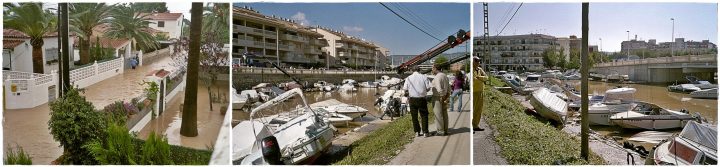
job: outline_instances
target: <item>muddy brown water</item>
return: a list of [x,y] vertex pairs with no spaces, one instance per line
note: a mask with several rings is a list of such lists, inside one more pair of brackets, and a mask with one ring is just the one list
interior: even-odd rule
[[[223,104],[217,103],[213,103],[213,110],[210,110],[207,88],[200,81],[198,88],[197,105],[197,120],[198,136],[194,137],[186,137],[179,134],[182,121],[182,113],[179,108],[184,99],[184,91],[179,92],[168,104],[168,108],[159,116],[149,122],[138,134],[138,138],[143,139],[147,139],[150,133],[154,132],[159,135],[163,135],[167,137],[169,144],[183,146],[198,149],[208,150],[214,147],[214,144],[218,136],[220,128],[222,124],[224,115],[220,112]],[[229,92],[229,83],[223,81],[212,87],[212,92],[215,93],[219,90],[221,92]]]
[[[349,126],[336,127],[339,133],[344,133],[348,131],[361,126],[371,121],[378,119],[382,114],[376,106],[374,106],[375,100],[385,92],[388,88],[362,88],[358,87],[358,91],[354,92],[343,92],[339,91],[325,92],[304,92],[304,95],[307,101],[308,105],[326,100],[335,99],[343,103],[359,106],[368,110],[368,113],[363,117],[357,118],[348,124]],[[261,115],[267,116],[283,112],[287,112],[296,109],[302,102],[300,98],[292,98],[292,99],[270,108],[263,111],[256,117],[263,117]],[[249,120],[249,112],[238,110],[233,110],[233,119],[242,121],[245,120]],[[383,119],[390,119],[387,116]],[[377,91],[379,94],[375,95]]]
[[[607,90],[615,88],[618,86],[628,86],[636,89],[637,91],[634,97],[638,100],[653,103],[665,108],[678,111],[682,109],[686,109],[691,113],[699,113],[703,118],[707,119],[710,123],[717,124],[717,109],[718,101],[714,99],[699,99],[691,98],[689,94],[683,93],[669,92],[666,86],[658,85],[630,84],[624,84],[610,83],[590,81],[588,85],[590,90],[588,94],[603,94]],[[590,126],[591,129],[603,135],[611,137],[619,137],[623,138],[618,142],[622,142],[634,135],[639,134],[643,130],[628,130],[617,127],[609,126]],[[631,143],[642,145],[648,150],[654,146],[652,143],[636,142]],[[683,129],[674,129],[672,130],[665,130],[660,132],[678,133]],[[579,84],[579,81],[576,81],[571,84]],[[579,85],[575,86],[579,90]]]
[[58,142],[53,139],[47,124],[50,118],[50,111],[48,103],[33,108],[27,109],[5,110],[3,112],[3,147],[5,154],[11,148],[15,149],[19,145],[23,150],[31,156],[34,165],[47,165],[62,155],[63,149]]

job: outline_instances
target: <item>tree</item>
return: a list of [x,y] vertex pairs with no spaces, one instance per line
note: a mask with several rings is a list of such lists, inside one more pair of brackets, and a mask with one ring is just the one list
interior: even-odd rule
[[141,3],[132,3],[131,2],[130,7],[138,10],[138,12],[147,13],[167,13],[168,11],[167,7],[165,2],[157,2],[149,3],[143,2]]
[[561,56],[557,53],[554,47],[550,47],[550,48],[545,49],[542,54],[543,63],[544,67],[549,68],[555,67],[558,66],[560,59]]
[[103,116],[101,112],[96,112],[93,105],[84,98],[76,89],[70,88],[65,95],[50,103],[50,109],[52,110],[48,123],[48,127],[53,138],[60,143],[64,150],[62,164],[96,164],[98,163],[92,156],[88,149],[83,146],[97,139],[104,139],[105,131],[107,125],[104,121]]
[[229,17],[228,18],[229,4],[225,3],[210,3],[202,9],[204,10],[202,25],[202,39],[200,63],[200,72],[204,74],[201,78],[205,85],[208,91],[210,106],[211,111],[214,109],[212,103],[217,100],[213,100],[213,93],[216,97],[220,97],[221,92],[218,87],[217,93],[215,93],[211,90],[212,86],[216,84],[219,74],[228,71],[227,65],[229,65],[228,52],[223,50],[224,44],[229,42],[229,31],[228,27]]
[[557,66],[563,69],[567,69],[567,65],[569,60],[566,60],[565,56],[564,55],[565,51],[564,48],[560,48],[559,55],[559,60],[557,64]]
[[131,39],[131,46],[133,46],[133,50],[141,49],[139,50],[157,49],[159,45],[154,36],[147,31],[150,27],[149,26],[152,22],[148,21],[149,14],[145,13],[141,13],[137,6],[132,3],[128,6],[120,5],[111,10],[111,14],[110,27],[105,34],[107,37],[118,39],[118,38]]
[[17,30],[26,34],[30,39],[30,44],[32,47],[32,51],[33,73],[44,73],[43,50],[42,45],[43,47],[44,42],[43,38],[46,33],[55,32],[57,22],[57,18],[47,9],[43,9],[41,3],[23,3],[19,4],[7,3],[3,3],[4,7],[8,9],[5,13],[3,23],[5,27]]
[[192,5],[191,12],[190,39],[188,56],[187,77],[185,95],[180,133],[182,136],[194,137],[198,135],[197,126],[197,101],[198,75],[199,71],[198,67],[200,62],[199,60],[200,56],[200,45],[201,39],[196,39],[201,36],[202,30],[202,23],[203,18],[202,14],[203,10],[203,3],[193,2]]
[[435,59],[434,64],[442,64],[448,62],[448,58],[444,56],[440,55],[442,56],[439,56]]
[[229,12],[230,12],[228,3],[210,3],[204,9],[203,32],[217,32],[217,35],[219,35],[219,39],[221,43],[229,43]]
[[93,34],[93,28],[99,25],[107,23],[110,21],[110,12],[113,6],[109,6],[104,3],[72,3],[69,8],[70,14],[70,19],[71,31],[74,31],[80,38],[78,45],[79,49],[80,59],[80,64],[86,64],[91,62],[90,49],[90,40]]

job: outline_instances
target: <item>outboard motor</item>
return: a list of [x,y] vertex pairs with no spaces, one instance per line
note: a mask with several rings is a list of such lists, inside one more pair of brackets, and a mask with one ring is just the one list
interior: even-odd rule
[[281,152],[277,139],[273,136],[269,136],[264,138],[261,140],[261,146],[263,158],[268,164],[273,165],[283,165],[283,163],[281,159]]

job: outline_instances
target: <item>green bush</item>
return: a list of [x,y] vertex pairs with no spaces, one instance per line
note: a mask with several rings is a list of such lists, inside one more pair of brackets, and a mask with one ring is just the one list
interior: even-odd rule
[[91,142],[85,146],[91,153],[95,159],[101,164],[106,165],[137,165],[136,156],[137,156],[135,147],[132,141],[133,137],[129,134],[127,129],[125,126],[117,124],[110,124],[107,131],[107,138],[104,140],[96,140]]
[[170,158],[170,146],[166,138],[161,136],[156,135],[155,132],[151,132],[148,138],[145,142],[141,149],[142,156],[141,157],[141,163],[147,165],[168,165],[173,163]]
[[54,139],[60,143],[64,150],[64,157],[60,163],[65,164],[97,164],[98,162],[92,158],[90,152],[83,146],[94,140],[100,139],[104,139],[106,124],[101,113],[95,111],[93,105],[89,102],[75,89],[71,88],[64,96],[50,103],[51,117],[48,123],[50,132]]
[[9,150],[7,151],[5,156],[4,163],[6,165],[32,165],[32,158],[24,151],[22,147],[18,146],[17,145],[17,150],[16,150],[9,146],[7,146]]

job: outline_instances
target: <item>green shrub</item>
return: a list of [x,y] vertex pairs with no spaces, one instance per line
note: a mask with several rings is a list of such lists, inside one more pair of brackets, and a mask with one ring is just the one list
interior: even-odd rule
[[169,165],[173,163],[170,158],[170,146],[166,138],[161,136],[156,135],[155,132],[151,132],[148,138],[145,142],[141,149],[141,163],[148,165]]
[[98,162],[92,158],[87,158],[92,156],[88,150],[82,147],[95,139],[104,139],[106,124],[101,113],[94,111],[93,105],[89,102],[75,89],[71,88],[64,96],[50,103],[51,117],[48,123],[50,132],[54,139],[60,143],[64,150],[64,159],[59,163],[66,164],[97,164]]
[[137,163],[136,158],[137,160],[136,148],[132,141],[133,137],[128,133],[128,130],[125,126],[117,124],[110,124],[107,130],[107,137],[103,140],[96,140],[91,142],[85,146],[91,153],[95,159],[101,164],[106,165],[136,165]]
[[18,146],[17,145],[17,150],[16,150],[9,146],[7,146],[9,150],[7,151],[5,156],[4,163],[6,165],[32,165],[32,158],[24,151],[22,147]]

